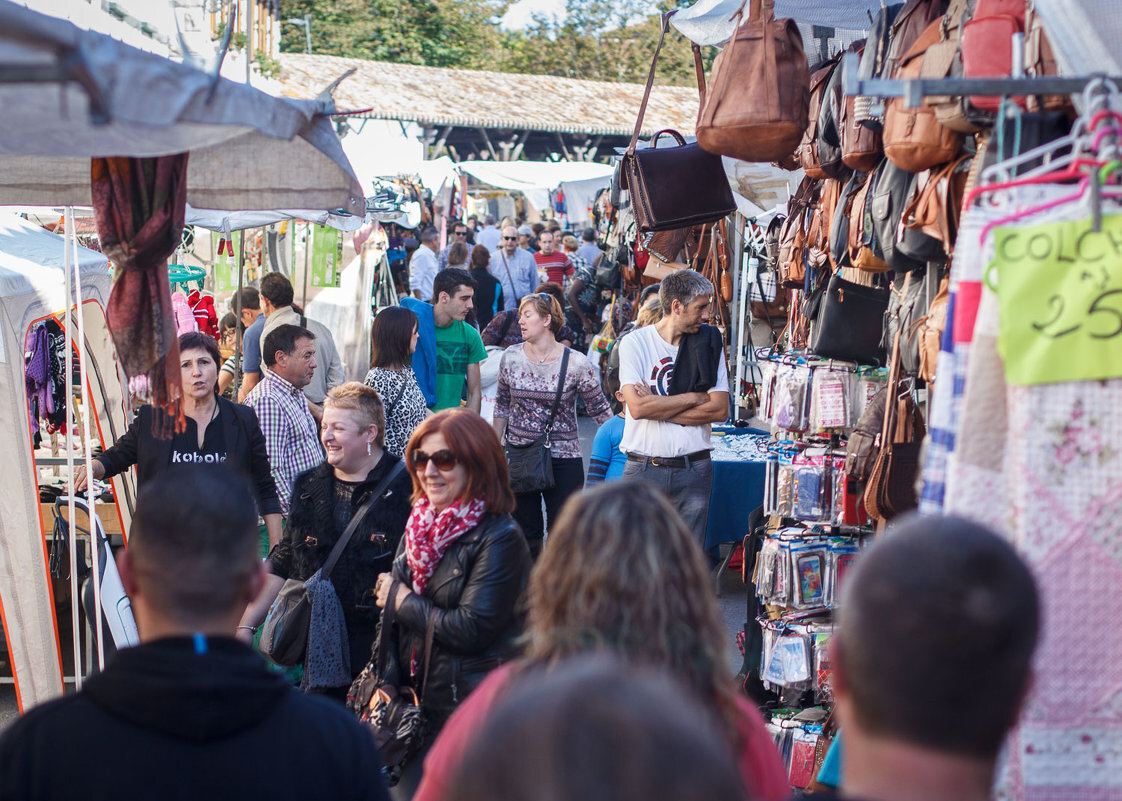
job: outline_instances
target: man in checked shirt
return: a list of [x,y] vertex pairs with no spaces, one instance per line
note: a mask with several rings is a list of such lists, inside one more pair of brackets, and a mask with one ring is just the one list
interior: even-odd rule
[[265,439],[272,471],[283,513],[287,516],[294,480],[298,475],[319,465],[324,459],[324,452],[320,442],[318,429],[302,390],[312,379],[316,366],[313,334],[305,328],[284,323],[269,332],[262,343],[262,358],[268,369],[261,380],[246,397],[245,403],[255,409]]

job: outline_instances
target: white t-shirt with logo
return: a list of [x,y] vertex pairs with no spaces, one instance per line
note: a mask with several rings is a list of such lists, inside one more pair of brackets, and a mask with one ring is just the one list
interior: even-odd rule
[[[668,396],[670,381],[679,349],[665,341],[652,324],[629,333],[619,342],[621,386],[638,383],[645,384],[654,395]],[[634,420],[626,409],[624,433],[620,446],[621,452],[646,456],[675,457],[711,449],[711,424],[686,425],[650,419]],[[725,358],[719,360],[717,383],[709,392],[728,392],[728,376]]]

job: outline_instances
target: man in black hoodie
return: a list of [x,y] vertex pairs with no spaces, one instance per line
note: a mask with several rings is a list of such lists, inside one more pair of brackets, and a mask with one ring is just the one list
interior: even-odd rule
[[117,561],[138,624],[141,645],[120,651],[103,672],[88,679],[81,692],[32,709],[0,738],[0,799],[113,799],[288,799],[389,799],[381,776],[381,762],[371,737],[338,703],[298,693],[253,650],[234,639],[234,630],[247,603],[255,597],[265,578],[257,553],[257,521],[252,490],[245,478],[222,465],[170,470],[147,484],[139,495],[127,549]]

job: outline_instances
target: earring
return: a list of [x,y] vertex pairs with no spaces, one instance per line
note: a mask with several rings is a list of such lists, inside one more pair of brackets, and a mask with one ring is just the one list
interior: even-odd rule
[[372,455],[372,451],[371,442],[367,441],[366,447],[367,453],[368,456]]

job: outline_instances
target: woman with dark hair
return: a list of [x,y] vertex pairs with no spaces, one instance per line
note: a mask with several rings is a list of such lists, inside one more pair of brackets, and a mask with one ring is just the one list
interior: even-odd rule
[[537,667],[549,669],[575,656],[596,651],[616,655],[626,662],[665,670],[683,682],[705,706],[737,759],[746,797],[758,801],[780,801],[791,797],[780,755],[757,709],[736,688],[726,654],[726,632],[713,593],[708,562],[679,513],[660,491],[646,483],[622,480],[581,493],[567,503],[531,575],[526,659],[493,672],[451,719],[425,760],[424,779],[413,801],[433,801],[454,796],[446,794],[470,744],[518,672]]
[[469,272],[477,282],[472,310],[469,314],[469,321],[481,330],[485,329],[495,315],[501,311],[504,305],[502,284],[489,271],[491,253],[484,245],[475,245],[470,253]]
[[385,405],[385,449],[396,457],[402,456],[412,432],[430,414],[411,365],[418,338],[418,318],[413,311],[397,305],[382,309],[376,316],[371,329],[372,351],[372,365],[363,383],[379,392]]
[[[375,599],[380,608],[392,603],[395,615],[392,633],[400,677],[420,694],[431,741],[457,705],[473,691],[486,674],[514,655],[521,622],[515,608],[529,576],[530,557],[525,540],[510,514],[514,506],[506,461],[494,432],[479,415],[465,409],[444,410],[425,420],[414,433],[404,455],[413,483],[414,504],[391,573],[379,576]],[[405,770],[401,790],[409,790],[419,777],[420,755]],[[433,636],[427,676],[423,675],[427,626],[431,620]]]
[[[507,348],[501,359],[493,423],[496,433],[514,447],[528,445],[541,436],[550,426],[550,451],[555,484],[549,489],[516,494],[515,517],[526,536],[532,553],[539,554],[548,525],[556,519],[565,500],[584,486],[585,474],[577,423],[577,396],[583,397],[587,413],[601,425],[612,417],[611,409],[600,387],[598,377],[586,356],[558,342],[557,335],[563,321],[560,305],[552,294],[540,293],[523,297],[519,310],[519,328],[525,341]],[[559,385],[562,393],[551,420],[551,412]],[[546,519],[543,524],[542,509],[544,499]]]
[[[248,476],[256,488],[258,513],[264,517],[271,541],[278,541],[281,535],[281,509],[271,471],[265,442],[256,414],[251,407],[233,403],[218,395],[217,382],[221,355],[215,339],[201,332],[188,332],[179,337],[182,402],[187,427],[169,439],[158,439],[153,434],[154,414],[166,414],[148,405],[141,406],[127,432],[114,445],[93,459],[93,477],[100,480],[116,475],[135,465],[138,489],[172,465],[225,463]],[[75,489],[83,490],[88,480],[82,465],[75,473]]]

